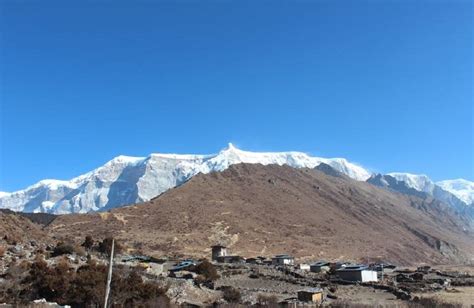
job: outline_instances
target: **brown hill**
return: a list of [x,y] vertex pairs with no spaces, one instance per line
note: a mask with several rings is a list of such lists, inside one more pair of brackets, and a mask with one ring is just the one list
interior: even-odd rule
[[317,170],[295,169],[285,166],[269,166],[242,164],[229,167],[226,171],[196,176],[186,183],[146,203],[117,209],[108,212],[82,215],[67,215],[56,218],[47,228],[52,235],[74,237],[80,242],[87,233],[99,238],[112,234],[132,247],[139,248],[149,253],[168,255],[176,253],[191,256],[209,256],[209,245],[220,243],[228,245],[233,253],[245,256],[270,255],[281,253],[289,253],[301,258],[316,259],[350,259],[356,261],[371,259],[380,259],[401,264],[460,262],[472,262],[474,257],[474,241],[472,235],[463,230],[465,224],[440,203],[432,199],[421,199],[387,191],[363,182],[358,182],[345,177],[335,177]]
[[0,210],[0,241],[4,240],[10,244],[23,243],[27,243],[32,240],[44,242],[44,241],[48,242],[48,233],[42,229],[42,225],[35,223],[21,213],[17,213],[7,210]]

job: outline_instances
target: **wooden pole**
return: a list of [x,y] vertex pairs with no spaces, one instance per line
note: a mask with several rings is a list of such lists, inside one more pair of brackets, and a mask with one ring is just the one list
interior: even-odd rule
[[109,295],[110,291],[110,287],[112,276],[113,254],[114,256],[114,239],[112,239],[112,244],[110,256],[108,273],[107,280],[105,297],[104,304],[104,308],[107,308],[108,304]]

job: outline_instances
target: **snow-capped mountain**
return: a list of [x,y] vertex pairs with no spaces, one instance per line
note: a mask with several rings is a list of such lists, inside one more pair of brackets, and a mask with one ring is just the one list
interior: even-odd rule
[[437,182],[436,184],[445,190],[453,194],[461,200],[467,204],[474,204],[474,183],[463,179],[456,179],[454,180],[448,180]]
[[434,183],[428,176],[424,175],[419,175],[407,173],[399,173],[394,172],[392,173],[388,173],[388,175],[393,177],[399,181],[401,181],[405,182],[408,186],[419,191],[431,194],[433,191],[435,187]]
[[251,163],[287,165],[297,168],[307,167],[312,168],[324,163],[354,179],[364,181],[370,177],[370,173],[363,168],[342,158],[325,158],[313,157],[301,152],[262,153],[243,151],[230,144],[227,148],[217,154],[211,155],[152,154],[147,157],[138,157],[118,156],[97,169],[68,181],[50,180],[43,180],[23,190],[10,193],[0,193],[0,208],[7,208],[15,211],[34,212],[43,212],[60,214],[71,213],[85,213],[91,211],[104,210],[129,204],[148,200],[184,182],[196,174],[224,170],[230,165],[240,163]]
[[418,175],[407,173],[388,173],[388,176],[392,177],[408,186],[408,187],[417,191],[425,193],[451,206],[455,209],[462,212],[466,210],[466,208],[470,208],[469,211],[472,212],[474,208],[473,204],[474,196],[474,183],[466,180],[448,180],[435,183],[426,175]]

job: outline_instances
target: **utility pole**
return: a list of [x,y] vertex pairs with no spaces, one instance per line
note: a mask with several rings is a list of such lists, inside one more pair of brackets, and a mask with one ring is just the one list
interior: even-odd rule
[[110,291],[110,287],[112,276],[113,254],[114,256],[114,239],[112,239],[112,243],[110,256],[108,273],[107,280],[105,297],[104,304],[104,308],[107,308],[108,304],[109,295]]

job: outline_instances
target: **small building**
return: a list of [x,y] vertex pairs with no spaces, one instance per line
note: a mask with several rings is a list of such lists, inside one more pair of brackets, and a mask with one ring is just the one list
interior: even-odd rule
[[213,261],[217,261],[217,258],[220,257],[227,256],[227,247],[220,245],[215,245],[211,247],[212,251],[212,259]]
[[301,270],[310,271],[310,265],[308,264],[302,263],[298,265],[298,268]]
[[377,272],[369,269],[368,266],[362,265],[351,265],[340,269],[336,270],[338,277],[343,280],[357,282],[374,282],[378,281]]
[[297,296],[299,301],[305,302],[316,303],[322,303],[323,299],[323,290],[319,288],[309,288],[307,289],[301,290],[297,292]]
[[425,266],[421,266],[417,268],[417,272],[421,272],[426,274],[429,273],[430,269],[431,271],[431,267],[426,265]]
[[227,256],[218,256],[216,260],[214,260],[220,263],[242,263],[246,260],[240,256],[231,256],[225,255]]
[[261,264],[263,263],[261,259],[257,258],[246,258],[245,261],[246,263],[251,264]]
[[268,265],[267,266],[274,264],[273,263],[272,259],[268,259],[270,258],[262,260],[262,264],[264,265]]
[[317,273],[322,272],[328,272],[330,269],[330,263],[326,261],[319,261],[310,265],[310,271],[313,272]]
[[378,272],[382,272],[387,273],[392,272],[395,270],[396,266],[391,264],[378,263],[374,263],[370,265],[369,264],[369,269],[374,270]]
[[272,258],[272,265],[294,265],[294,257],[291,256],[286,254],[280,254],[282,255],[277,255]]

